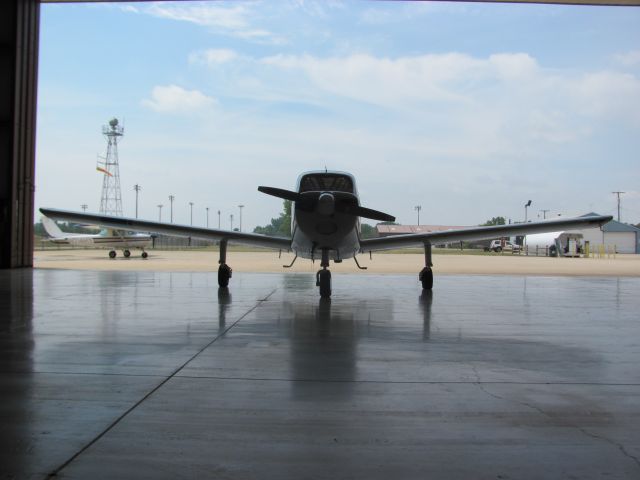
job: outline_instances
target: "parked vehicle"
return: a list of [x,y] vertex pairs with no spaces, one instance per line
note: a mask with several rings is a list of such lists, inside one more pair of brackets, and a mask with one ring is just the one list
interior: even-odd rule
[[510,241],[501,239],[491,241],[489,247],[485,250],[496,252],[508,251],[509,252],[517,252],[521,250],[521,245],[515,244]]

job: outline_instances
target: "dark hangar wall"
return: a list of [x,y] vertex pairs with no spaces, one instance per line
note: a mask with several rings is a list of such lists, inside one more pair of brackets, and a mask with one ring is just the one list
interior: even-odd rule
[[33,215],[35,168],[35,140],[39,15],[39,0],[1,0],[0,5],[0,268],[31,267],[33,262]]

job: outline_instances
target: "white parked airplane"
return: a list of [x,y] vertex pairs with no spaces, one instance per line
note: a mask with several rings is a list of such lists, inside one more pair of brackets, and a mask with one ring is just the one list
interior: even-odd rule
[[150,235],[140,234],[128,234],[120,230],[108,229],[98,234],[83,234],[63,232],[53,220],[46,216],[42,216],[43,227],[50,236],[49,241],[56,244],[76,246],[91,247],[109,248],[109,258],[116,258],[116,248],[122,250],[125,257],[129,257],[131,254],[130,249],[136,248],[142,250],[142,258],[147,258],[148,255],[144,248],[151,246],[152,240]]
[[292,238],[270,237],[258,234],[162,223],[126,218],[111,217],[42,208],[40,212],[54,219],[102,225],[106,227],[140,231],[152,231],[167,235],[184,236],[220,241],[218,280],[220,287],[227,287],[233,272],[226,262],[227,242],[291,251],[296,255],[289,268],[297,258],[320,259],[321,270],[317,271],[316,282],[322,297],[329,297],[331,293],[331,274],[328,268],[331,260],[338,264],[345,259],[353,258],[361,269],[356,258],[357,254],[382,250],[421,246],[425,252],[425,265],[418,276],[424,289],[432,289],[433,281],[431,245],[555,231],[570,228],[597,227],[611,220],[612,216],[598,216],[556,219],[522,224],[477,227],[428,233],[398,235],[389,237],[366,239],[361,239],[359,217],[382,221],[394,221],[396,217],[360,206],[354,177],[349,173],[334,171],[315,171],[304,173],[298,178],[296,192],[272,187],[257,187],[261,192],[294,202],[292,210]]

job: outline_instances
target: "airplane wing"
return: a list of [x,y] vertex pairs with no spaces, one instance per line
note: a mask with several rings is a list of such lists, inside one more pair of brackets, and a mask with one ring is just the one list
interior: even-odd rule
[[173,236],[188,237],[210,240],[227,240],[232,243],[269,248],[280,250],[290,250],[291,240],[287,238],[273,237],[257,234],[197,227],[175,224],[171,224],[121,217],[115,217],[96,214],[90,214],[46,208],[39,209],[43,214],[51,219],[99,225],[109,228],[120,229],[142,232],[150,232]]
[[587,217],[564,218],[535,222],[517,224],[475,227],[470,228],[449,230],[422,234],[404,234],[378,238],[360,240],[361,253],[373,251],[412,247],[422,247],[425,243],[438,244],[444,244],[462,241],[471,241],[493,239],[508,236],[523,235],[558,231],[569,229],[576,229],[592,227],[598,227],[612,220],[613,216],[585,216]]

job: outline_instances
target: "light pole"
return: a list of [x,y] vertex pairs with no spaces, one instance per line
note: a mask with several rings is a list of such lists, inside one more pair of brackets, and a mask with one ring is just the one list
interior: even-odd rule
[[194,203],[193,202],[189,202],[190,208],[190,221],[191,227],[193,224],[193,207]]
[[134,187],[134,189],[136,193],[135,212],[135,218],[138,218],[138,196],[140,189],[141,191],[141,187],[139,184],[135,184]]
[[230,214],[230,230],[233,231],[233,221],[234,215],[232,214]]
[[206,227],[209,228],[209,207],[206,207]]
[[550,211],[549,209],[542,209],[539,211],[543,213],[543,219],[546,219],[546,213]]
[[528,207],[531,206],[532,202],[532,200],[528,200],[524,207],[525,209],[525,221],[523,222],[527,223],[528,219]]
[[238,205],[239,211],[239,230],[241,233],[242,229],[242,210],[244,206],[244,205],[240,204],[242,205]]
[[163,221],[160,219],[162,218],[161,215],[163,204],[158,204],[157,206],[159,210],[159,222]]
[[82,204],[81,207],[84,213],[85,211],[86,213],[86,211],[88,207],[88,205],[86,204]]
[[173,202],[175,198],[175,196],[173,195],[169,195],[170,205],[170,223],[173,223]]
[[419,227],[420,223],[420,212],[422,208],[421,205],[418,205],[414,207],[414,211],[415,209],[417,212],[417,224]]
[[218,217],[218,229],[222,228],[221,227],[221,211],[219,210],[217,211]]

